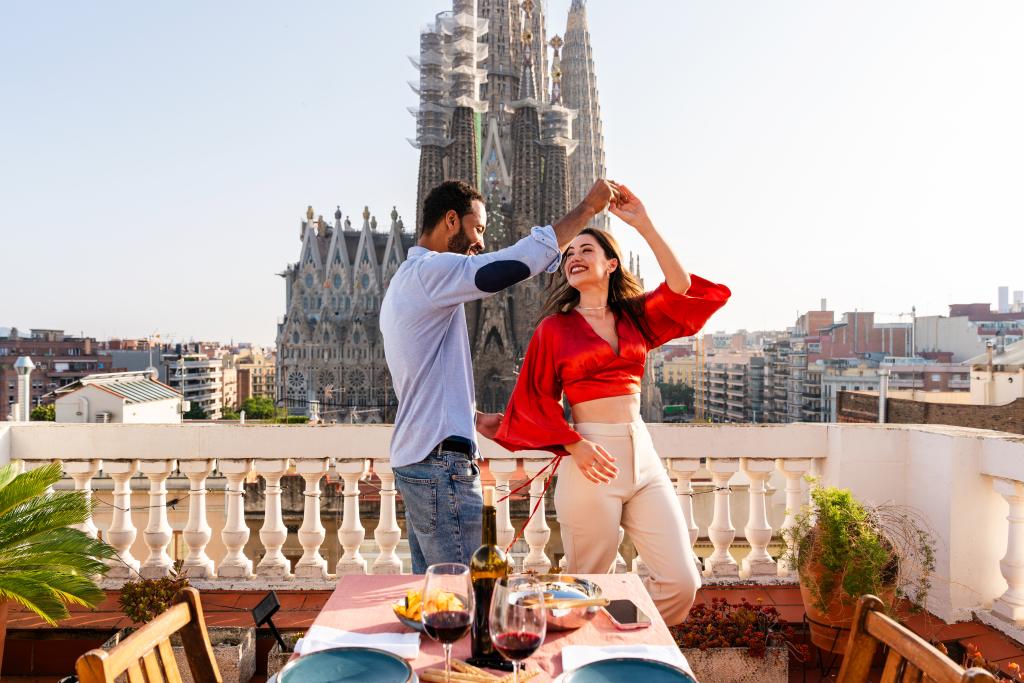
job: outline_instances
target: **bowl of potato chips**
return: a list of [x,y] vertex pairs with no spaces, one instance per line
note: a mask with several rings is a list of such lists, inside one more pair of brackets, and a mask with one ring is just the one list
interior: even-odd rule
[[[391,604],[396,617],[402,624],[417,631],[423,632],[422,617],[423,598],[421,592],[415,589],[408,589],[404,597]],[[464,610],[462,602],[455,594],[440,591],[430,596],[429,603],[438,605],[438,609]]]

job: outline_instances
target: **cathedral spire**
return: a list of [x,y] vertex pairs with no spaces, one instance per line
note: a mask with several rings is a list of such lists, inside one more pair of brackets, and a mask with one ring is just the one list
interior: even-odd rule
[[[606,175],[602,122],[598,96],[598,91],[586,10],[585,0],[573,0],[568,16],[564,47],[560,62],[562,74],[561,93],[564,104],[578,113],[572,136],[580,143],[570,159],[570,205],[577,203],[584,197],[596,179]],[[592,220],[591,226],[608,230],[609,221],[606,213]]]
[[519,99],[523,101],[537,99],[537,87],[535,77],[533,53],[534,49],[534,36],[532,24],[533,0],[523,0],[521,5],[523,13],[523,31],[522,35],[523,55],[522,68],[520,78]]
[[556,34],[548,43],[553,51],[551,66],[551,97],[550,102],[553,104],[561,104],[561,79],[562,75],[561,70],[560,50],[564,43],[560,36]]

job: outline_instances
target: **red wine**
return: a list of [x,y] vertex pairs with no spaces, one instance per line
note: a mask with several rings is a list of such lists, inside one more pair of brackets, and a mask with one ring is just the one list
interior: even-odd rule
[[521,661],[532,655],[541,646],[542,640],[539,634],[524,632],[505,632],[493,638],[493,643],[496,649],[505,657],[514,661]]
[[466,635],[471,625],[472,617],[469,611],[451,611],[441,611],[424,615],[423,620],[425,632],[432,638],[443,643],[453,643]]
[[482,544],[473,554],[470,564],[470,571],[475,600],[475,610],[474,621],[471,633],[471,657],[469,662],[475,666],[495,668],[511,668],[507,661],[496,652],[491,642],[489,630],[489,615],[495,581],[508,575],[509,566],[503,550],[497,546],[496,511],[494,504],[494,487],[484,487],[483,493]]

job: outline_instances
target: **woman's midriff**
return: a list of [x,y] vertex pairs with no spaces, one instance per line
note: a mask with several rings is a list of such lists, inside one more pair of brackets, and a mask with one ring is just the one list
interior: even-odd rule
[[623,424],[634,422],[640,418],[640,408],[641,404],[640,393],[585,401],[571,406],[572,417],[574,423],[590,423]]

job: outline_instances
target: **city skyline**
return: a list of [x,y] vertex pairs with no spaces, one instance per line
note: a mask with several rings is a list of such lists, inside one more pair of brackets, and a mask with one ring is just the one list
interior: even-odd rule
[[[284,300],[277,274],[296,252],[300,221],[308,204],[327,219],[338,205],[355,223],[367,203],[383,227],[393,205],[410,226],[415,215],[417,154],[406,142],[414,125],[405,110],[417,101],[405,82],[416,77],[405,56],[416,54],[423,5],[409,0],[386,7],[315,4],[286,10],[269,4],[132,8],[131,14],[113,7],[7,7],[0,31],[0,56],[13,67],[0,78],[10,96],[0,151],[11,163],[0,168],[0,181],[11,197],[0,205],[6,241],[0,264],[5,301],[1,326],[68,329],[98,338],[164,336],[271,343]],[[873,310],[882,318],[900,313],[946,314],[951,303],[992,302],[999,284],[1020,290],[1014,255],[1024,211],[1016,197],[1024,180],[1024,96],[1013,85],[1024,56],[1024,8],[1005,1],[967,8],[951,3],[864,3],[840,9],[799,1],[780,6],[709,7],[693,3],[635,3],[627,13],[610,3],[590,2],[588,10],[600,83],[609,175],[633,186],[691,270],[732,286],[734,297],[708,329],[783,329],[825,297],[834,311]],[[627,227],[611,222],[627,250],[640,252],[649,287],[657,274],[653,259]],[[553,26],[561,26],[570,0],[547,3]]]

